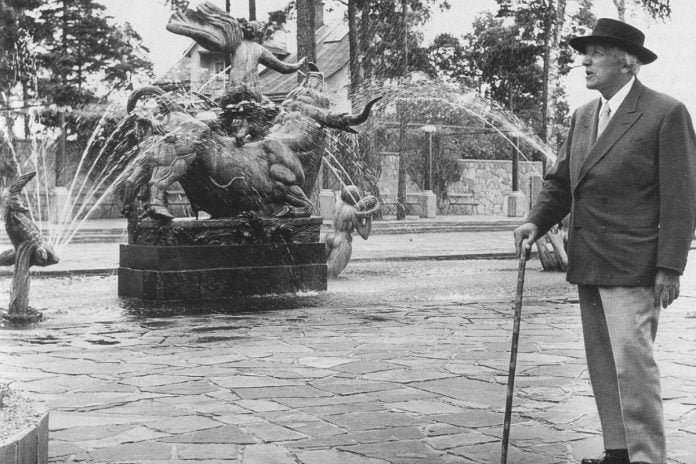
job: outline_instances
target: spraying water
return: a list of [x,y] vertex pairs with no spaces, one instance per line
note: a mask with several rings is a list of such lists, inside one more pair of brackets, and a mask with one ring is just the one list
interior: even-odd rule
[[[31,153],[22,163],[12,148],[12,153],[20,171],[35,170],[39,173],[32,188],[25,189],[25,198],[32,211],[32,216],[42,228],[48,241],[59,250],[69,243],[84,224],[112,195],[115,187],[124,177],[129,169],[103,149],[95,151],[95,143],[103,137],[109,123],[123,115],[122,106],[111,103],[102,113],[78,161],[75,173],[67,189],[66,200],[60,205],[53,204],[49,179],[50,164],[47,160],[47,153],[55,139],[33,137]],[[383,95],[382,111],[388,115],[390,108],[402,101],[407,101],[416,105],[427,102],[445,107],[453,107],[464,115],[476,118],[489,130],[497,134],[504,140],[525,160],[530,161],[531,157],[514,140],[523,140],[526,146],[543,155],[549,163],[556,160],[551,149],[522,124],[520,120],[510,113],[487,102],[471,91],[454,90],[430,83],[416,90],[395,85],[383,85],[367,88],[365,94],[370,96]],[[357,140],[355,136],[344,137],[329,133],[328,142],[324,152],[323,161],[343,188],[356,183],[349,172],[361,169],[357,164],[348,169],[343,165],[346,161],[354,163],[355,156],[349,156],[341,162],[336,154],[338,150],[351,153],[357,152]],[[137,163],[144,153],[141,153],[130,162]],[[121,136],[129,136],[133,133],[126,131]],[[438,121],[418,121],[426,123],[438,123]],[[97,156],[89,156],[95,152]]]

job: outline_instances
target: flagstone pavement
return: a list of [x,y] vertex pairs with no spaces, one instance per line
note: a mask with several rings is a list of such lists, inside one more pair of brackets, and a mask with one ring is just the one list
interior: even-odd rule
[[[250,300],[240,307],[231,302],[146,307],[116,298],[115,276],[85,276],[33,279],[31,300],[45,307],[46,320],[32,328],[0,330],[0,376],[45,401],[50,409],[50,462],[131,463],[354,464],[499,463],[517,261],[513,260],[423,260],[394,261],[356,261],[324,292],[270,300]],[[515,393],[509,463],[575,464],[581,457],[599,454],[602,445],[584,361],[575,292],[558,273],[542,272],[538,263],[529,262]],[[693,464],[696,460],[696,257],[692,256],[681,298],[662,315],[658,344],[671,463]],[[9,278],[0,278],[1,294],[7,294]]]

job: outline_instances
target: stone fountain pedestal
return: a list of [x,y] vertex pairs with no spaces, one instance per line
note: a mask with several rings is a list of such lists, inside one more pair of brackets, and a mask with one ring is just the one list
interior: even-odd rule
[[129,226],[129,244],[120,246],[120,263],[118,281],[118,296],[133,297],[148,300],[190,300],[213,299],[246,295],[273,294],[304,291],[324,291],[327,287],[326,246],[319,242],[322,217],[288,219],[260,218],[245,218],[206,220],[176,220],[166,225],[148,220]]
[[4,391],[3,398],[5,411],[0,417],[0,434],[0,464],[46,464],[48,460],[49,420],[49,411],[45,405],[17,391]]

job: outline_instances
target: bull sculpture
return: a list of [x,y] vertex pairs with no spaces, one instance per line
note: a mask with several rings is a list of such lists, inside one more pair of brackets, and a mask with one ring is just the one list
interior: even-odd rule
[[150,122],[151,129],[134,150],[135,162],[131,163],[123,184],[123,200],[126,208],[134,202],[139,191],[147,189],[144,202],[145,214],[161,222],[170,221],[173,217],[165,202],[166,191],[175,182],[180,182],[195,212],[206,211],[213,218],[235,217],[244,212],[253,211],[265,216],[286,217],[309,217],[314,209],[309,200],[322,163],[325,139],[329,128],[355,132],[349,127],[364,122],[377,99],[370,101],[359,115],[333,113],[329,109],[329,101],[324,91],[323,75],[313,66],[302,84],[288,95],[264,137],[241,145],[223,130],[214,118],[206,120],[191,114],[157,88],[151,87],[131,93],[127,107],[130,113],[144,95],[154,95],[158,101],[161,112],[158,119]]

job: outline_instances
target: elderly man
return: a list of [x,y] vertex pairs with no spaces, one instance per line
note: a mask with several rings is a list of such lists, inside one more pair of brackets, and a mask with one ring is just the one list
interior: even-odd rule
[[652,62],[658,57],[645,47],[643,33],[630,25],[612,19],[599,19],[591,35],[571,39],[570,45],[583,54],[587,88],[597,90],[602,97],[577,109],[573,115],[565,144],[554,167],[548,172],[541,192],[525,223],[513,232],[518,254],[570,213],[567,281],[578,285],[580,307],[588,367],[602,427],[605,452],[599,459],[584,458],[582,464],[663,464],[667,462],[659,372],[652,353],[660,310],[670,305],[679,295],[679,283],[693,235],[696,215],[696,139],[690,117],[684,105],[675,99],[645,87],[635,78],[640,65]]

